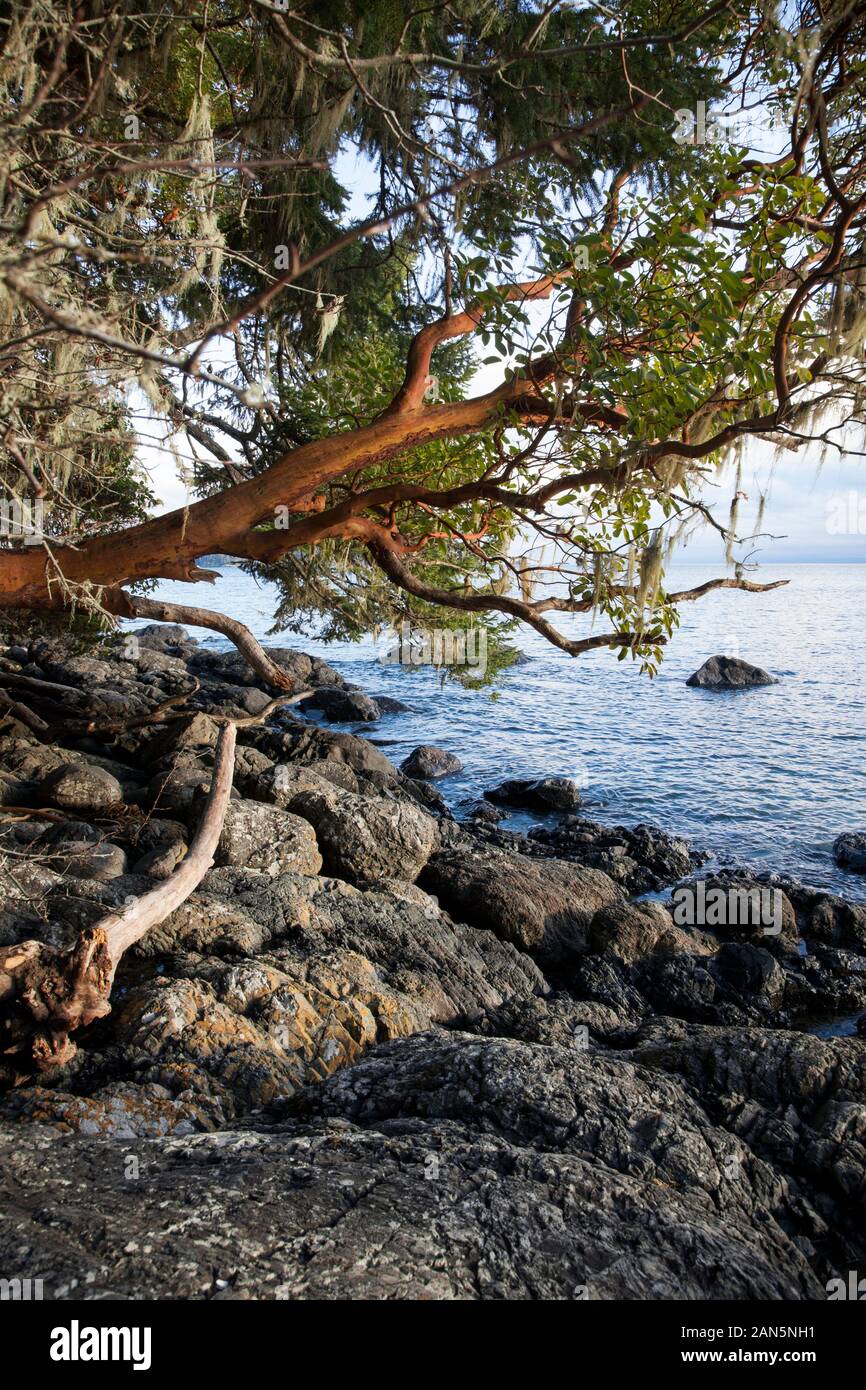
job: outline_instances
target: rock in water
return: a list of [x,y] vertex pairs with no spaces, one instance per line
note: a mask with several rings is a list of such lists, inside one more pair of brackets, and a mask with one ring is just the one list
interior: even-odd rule
[[866,830],[857,832],[846,832],[838,836],[833,846],[833,853],[836,864],[841,868],[857,873],[866,873]]
[[367,722],[375,722],[380,718],[381,712],[379,705],[372,699],[361,692],[329,687],[322,687],[299,705],[302,710],[314,709],[322,711],[328,721],[337,723],[358,721]]
[[550,776],[538,779],[510,779],[484,792],[485,798],[495,803],[544,810],[573,810],[581,803],[581,796],[577,782],[570,778],[559,776]]
[[778,679],[764,670],[738,658],[718,655],[710,658],[694,673],[687,680],[686,685],[707,689],[720,690],[746,689],[780,683]]
[[421,745],[413,750],[400,765],[401,771],[406,775],[412,778],[431,780],[440,778],[462,770],[463,765],[459,758],[443,749],[430,745]]

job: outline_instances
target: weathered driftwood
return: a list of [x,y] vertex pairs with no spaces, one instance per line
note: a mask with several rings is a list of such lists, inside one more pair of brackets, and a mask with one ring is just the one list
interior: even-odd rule
[[185,901],[201,881],[212,864],[230,798],[233,777],[236,730],[233,723],[225,723],[221,729],[216,748],[213,775],[204,811],[188,854],[167,880],[82,932],[73,949],[62,950],[34,939],[0,950],[0,1050],[14,1076],[25,1076],[28,1071],[49,1069],[69,1061],[77,1049],[70,1035],[110,1012],[109,996],[117,967],[126,950]]

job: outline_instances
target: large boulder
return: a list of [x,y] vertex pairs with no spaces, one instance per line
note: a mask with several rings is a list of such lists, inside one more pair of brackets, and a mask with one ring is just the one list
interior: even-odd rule
[[294,812],[309,821],[314,828],[327,871],[352,883],[374,883],[394,878],[414,881],[440,842],[437,822],[413,801],[384,794],[378,797],[357,795],[335,789],[302,791],[288,803]]
[[407,776],[414,779],[433,780],[462,771],[463,764],[457,756],[434,745],[419,745],[400,763],[400,770]]
[[317,846],[315,833],[307,820],[276,807],[258,802],[241,799],[229,803],[215,858],[215,864],[260,870],[272,876],[288,871],[317,874],[322,866],[322,858]]
[[739,658],[722,655],[710,657],[685,683],[689,686],[712,690],[737,690],[771,685],[779,683],[778,679],[767,672]]
[[422,888],[436,895],[445,908],[458,919],[493,931],[497,936],[533,953],[543,963],[555,964],[587,948],[587,930],[595,914],[606,904],[623,901],[623,892],[605,873],[556,860],[538,860],[519,854],[496,851],[475,851],[459,846],[434,855],[420,879]]
[[377,773],[387,778],[397,777],[397,769],[387,756],[366,739],[349,733],[322,728],[308,723],[297,723],[281,729],[260,729],[247,731],[243,740],[255,746],[276,762],[287,762],[308,765],[326,761],[343,763],[354,772],[368,775]]

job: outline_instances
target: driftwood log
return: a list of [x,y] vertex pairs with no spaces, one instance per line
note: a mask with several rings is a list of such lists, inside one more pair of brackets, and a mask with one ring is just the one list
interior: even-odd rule
[[123,954],[153,926],[164,920],[194,891],[212,864],[229,802],[233,778],[236,730],[233,722],[222,725],[216,748],[213,775],[203,814],[188,854],[166,881],[84,930],[72,949],[60,949],[32,939],[0,950],[0,1056],[17,1079],[61,1065],[73,1058],[77,1049],[71,1034],[111,1012],[109,998],[116,970]]

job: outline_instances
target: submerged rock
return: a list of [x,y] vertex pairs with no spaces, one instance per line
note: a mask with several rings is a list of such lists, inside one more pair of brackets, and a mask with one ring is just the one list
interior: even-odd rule
[[767,672],[739,658],[722,655],[710,657],[685,683],[690,686],[715,690],[729,690],[751,688],[770,685],[779,683],[778,679]]

